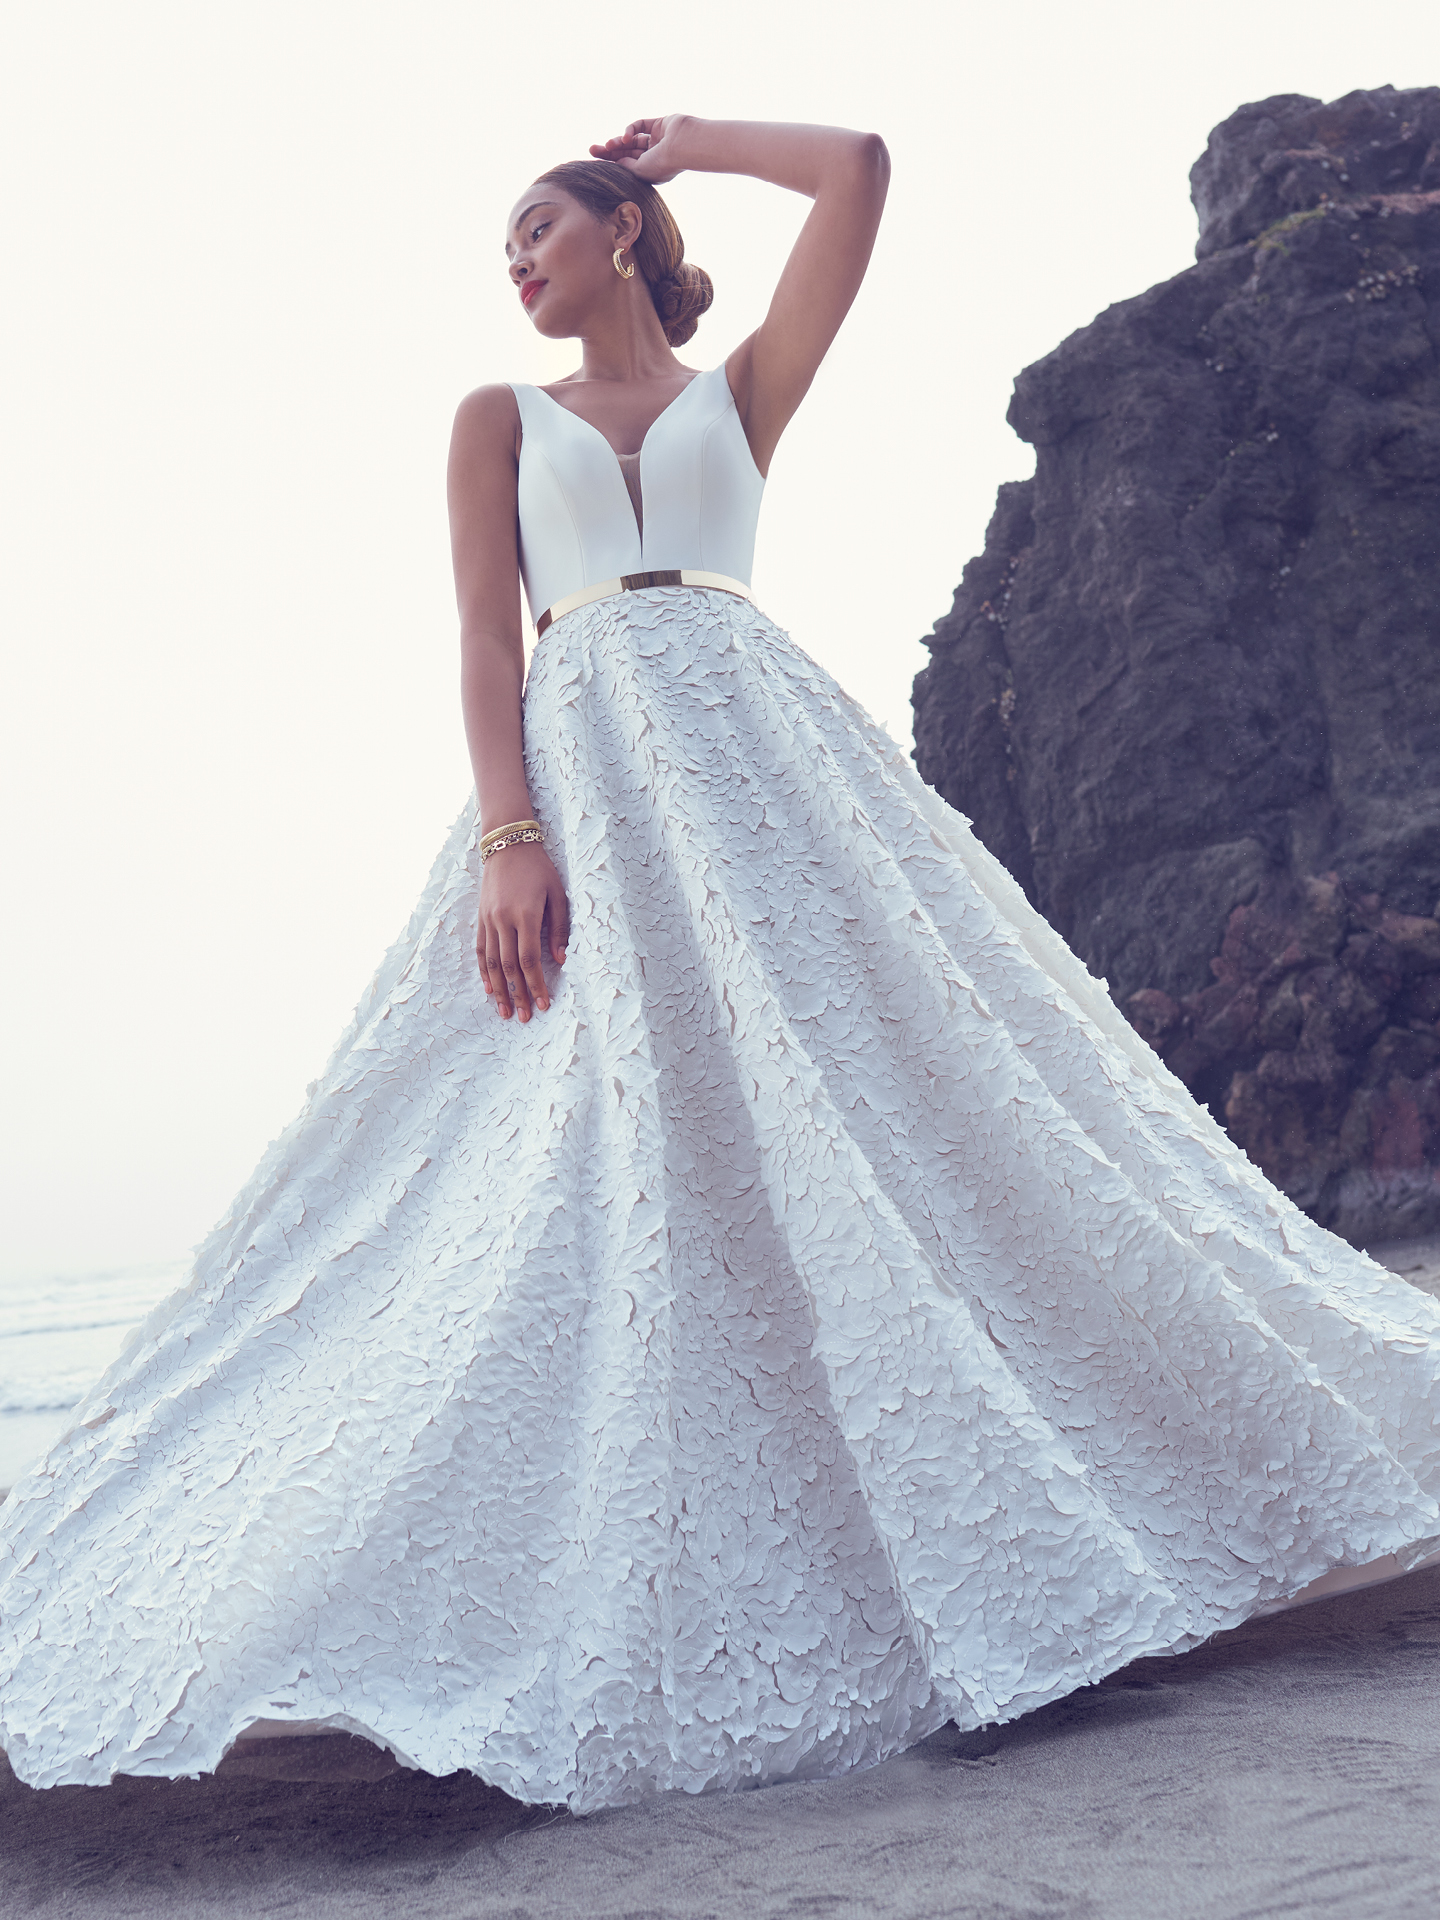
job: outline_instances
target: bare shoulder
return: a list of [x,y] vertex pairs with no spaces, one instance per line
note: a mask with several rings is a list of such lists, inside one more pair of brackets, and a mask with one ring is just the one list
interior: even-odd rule
[[478,455],[518,449],[520,432],[520,413],[513,390],[508,384],[494,383],[477,387],[461,400],[456,411],[453,433],[453,442],[457,450]]
[[[457,578],[464,605],[479,604],[498,593],[518,592],[516,514],[521,423],[517,401],[509,385],[495,384],[477,388],[460,400],[451,437],[446,483]],[[518,600],[515,609],[515,632],[519,632]]]

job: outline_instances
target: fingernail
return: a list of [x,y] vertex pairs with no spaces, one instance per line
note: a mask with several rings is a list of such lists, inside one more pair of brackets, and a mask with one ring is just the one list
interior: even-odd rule
[[557,963],[563,965],[566,959],[566,949],[562,947],[559,951]]

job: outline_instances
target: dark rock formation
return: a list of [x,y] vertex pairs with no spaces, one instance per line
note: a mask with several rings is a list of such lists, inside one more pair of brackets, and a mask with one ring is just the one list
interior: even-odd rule
[[[1287,929],[1309,876],[1334,872],[1347,917],[1344,942],[1372,936],[1377,915],[1430,916],[1440,898],[1440,89],[1378,89],[1327,104],[1292,94],[1242,108],[1215,131],[1191,178],[1201,229],[1195,268],[1107,311],[1018,378],[1009,421],[1038,450],[1035,479],[1002,487],[983,555],[970,563],[914,690],[919,770],[966,814],[1041,910],[1124,1003],[1145,989],[1184,1007],[1185,1045],[1195,1047],[1227,974],[1237,905]],[[1369,1055],[1391,1019],[1411,1033],[1410,988],[1367,988],[1382,1009],[1376,1035],[1344,1044],[1344,1114],[1310,1114],[1310,1150],[1281,1148],[1281,1104],[1268,1134],[1256,1116],[1276,1073],[1252,1026],[1232,1053],[1168,1051],[1261,1159],[1318,1212],[1351,1220],[1337,1197],[1347,1166],[1368,1165],[1343,1117],[1375,1071]],[[1333,953],[1306,964],[1356,972]],[[1290,966],[1301,1002],[1314,983]]]
[[1433,1232],[1440,1218],[1440,920],[1388,910],[1377,895],[1354,896],[1332,874],[1302,882],[1271,880],[1254,901],[1233,910],[1209,986],[1179,1001],[1153,987],[1133,994],[1126,1008],[1134,1025],[1198,1097],[1207,1101],[1260,1168],[1319,1221],[1360,1244]]

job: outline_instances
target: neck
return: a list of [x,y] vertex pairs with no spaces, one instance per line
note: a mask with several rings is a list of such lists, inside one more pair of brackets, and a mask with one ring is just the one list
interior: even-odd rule
[[668,343],[648,291],[637,272],[635,281],[619,283],[609,309],[591,330],[581,335],[582,363],[576,379],[624,383],[670,378],[682,370],[679,362]]

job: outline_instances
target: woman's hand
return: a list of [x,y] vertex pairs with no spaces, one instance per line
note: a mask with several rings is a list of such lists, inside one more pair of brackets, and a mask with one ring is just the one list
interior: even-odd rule
[[672,114],[664,117],[641,119],[631,123],[623,134],[600,145],[592,144],[589,151],[593,158],[618,161],[655,186],[662,185],[674,179],[688,164],[680,152],[680,130],[690,121],[690,116]]
[[498,1013],[506,1019],[516,1012],[523,1023],[529,1020],[533,1009],[548,1010],[550,999],[541,961],[547,945],[555,965],[564,965],[569,932],[569,905],[559,874],[541,845],[533,842],[505,846],[486,861],[482,872],[476,954],[486,993],[493,996]]

